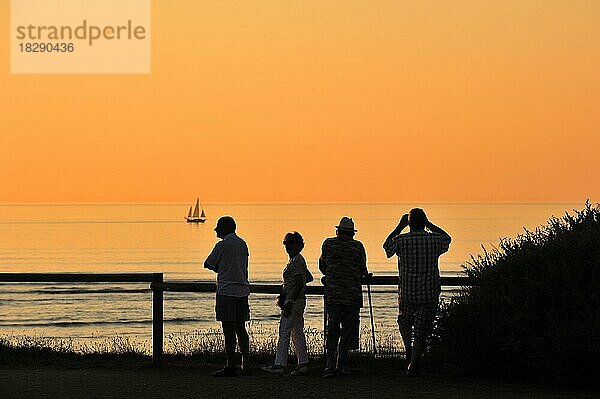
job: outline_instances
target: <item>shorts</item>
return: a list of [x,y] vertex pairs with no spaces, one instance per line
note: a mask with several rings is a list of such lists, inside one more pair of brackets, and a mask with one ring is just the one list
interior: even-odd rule
[[413,335],[415,338],[426,339],[431,334],[436,313],[437,313],[438,302],[419,304],[409,303],[402,300],[399,304],[399,312],[397,321],[399,326],[405,325],[413,327]]
[[248,296],[240,297],[236,297],[217,294],[216,299],[215,306],[216,320],[224,322],[244,322],[250,320],[250,316],[248,300]]

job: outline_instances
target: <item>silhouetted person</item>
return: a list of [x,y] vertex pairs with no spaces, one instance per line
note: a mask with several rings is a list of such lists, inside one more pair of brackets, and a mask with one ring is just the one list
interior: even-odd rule
[[322,280],[325,288],[325,302],[328,320],[326,342],[326,352],[327,362],[322,378],[332,377],[336,374],[346,374],[345,365],[347,355],[349,350],[358,349],[359,327],[359,313],[362,306],[362,289],[361,278],[368,276],[366,261],[366,254],[363,244],[353,238],[356,232],[353,220],[344,216],[336,228],[336,237],[327,238],[322,245],[322,251],[319,261],[319,268],[324,276]]
[[[407,359],[407,375],[419,375],[421,356],[425,348],[426,341],[431,333],[434,320],[438,307],[441,288],[438,264],[438,259],[440,255],[448,251],[451,238],[445,231],[428,220],[424,211],[419,208],[414,208],[407,214],[403,215],[398,225],[390,234],[383,245],[388,258],[394,255],[398,256],[399,283],[398,294],[399,311],[398,320],[399,329],[403,340]],[[410,225],[410,232],[401,235],[402,230]]]
[[225,342],[225,347],[227,363],[223,369],[213,373],[213,376],[224,377],[237,375],[237,367],[235,355],[236,349],[236,336],[242,355],[242,374],[248,374],[249,339],[244,323],[250,319],[248,299],[250,288],[248,280],[248,260],[249,254],[247,245],[244,240],[235,234],[236,224],[233,218],[229,216],[223,216],[218,221],[215,230],[217,237],[222,239],[215,246],[204,263],[204,267],[217,273],[216,310],[216,320],[221,321]]
[[308,268],[305,259],[300,253],[304,247],[304,240],[298,232],[286,233],[283,242],[285,249],[289,256],[289,261],[283,271],[283,283],[282,292],[278,299],[278,305],[282,310],[279,328],[279,334],[276,357],[274,365],[262,368],[265,372],[282,375],[287,364],[290,336],[293,341],[298,364],[296,368],[290,375],[302,375],[308,373],[308,358],[306,342],[304,331],[304,312],[306,304],[306,284],[314,279]]

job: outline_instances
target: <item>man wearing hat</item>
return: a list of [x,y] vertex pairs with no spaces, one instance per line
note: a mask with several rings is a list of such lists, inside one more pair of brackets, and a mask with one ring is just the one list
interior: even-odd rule
[[319,261],[319,268],[323,276],[322,281],[325,288],[325,302],[328,322],[327,327],[326,346],[327,364],[322,378],[332,377],[338,374],[346,374],[345,365],[346,358],[349,350],[358,349],[359,323],[359,313],[362,306],[362,289],[361,278],[368,277],[366,262],[366,254],[363,244],[353,238],[356,232],[353,220],[344,216],[336,227],[336,237],[327,238],[323,243],[321,255]]

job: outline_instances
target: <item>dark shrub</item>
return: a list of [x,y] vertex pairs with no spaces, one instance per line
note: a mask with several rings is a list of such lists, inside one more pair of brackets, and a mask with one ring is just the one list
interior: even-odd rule
[[459,296],[442,309],[436,328],[432,345],[432,356],[468,375],[536,376],[563,379],[567,381],[589,381],[600,376],[600,207],[587,202],[584,209],[560,218],[551,218],[547,225],[533,232],[527,231],[514,240],[506,239],[500,241],[500,248],[472,258],[464,269],[476,285],[464,288]]

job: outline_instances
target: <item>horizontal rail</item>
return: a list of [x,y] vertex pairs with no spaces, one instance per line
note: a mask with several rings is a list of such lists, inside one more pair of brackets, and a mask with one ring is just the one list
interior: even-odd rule
[[[0,272],[0,282],[131,282],[148,283],[162,281],[162,273],[57,273],[12,273]],[[152,285],[153,289],[159,289],[164,291],[181,292],[215,292],[215,285],[213,282],[164,282],[157,285]],[[441,278],[441,285],[458,287],[472,285],[471,279],[467,277],[453,276],[445,276]],[[281,286],[278,284],[251,284],[251,291],[257,293],[262,293],[279,294]],[[373,276],[370,281],[370,285],[398,285],[398,276]],[[314,286],[308,285],[309,294],[319,295],[322,288],[321,286]]]
[[[216,285],[212,282],[181,282],[174,281],[170,282],[155,282],[151,283],[150,288],[155,291],[180,292],[216,292]],[[250,284],[250,291],[253,293],[270,294],[279,294],[281,291],[281,284]],[[472,285],[471,280],[467,277],[457,277],[441,277],[441,282],[442,286],[458,287]],[[370,281],[370,285],[398,286],[398,276],[373,276]],[[324,295],[324,286],[308,285],[306,294],[311,295]]]
[[112,273],[108,274],[100,273],[3,273],[0,273],[0,282],[130,282],[149,283],[155,281],[162,281],[162,273]]
[[[464,276],[441,276],[440,281],[442,286],[455,287],[460,287],[474,285],[470,277]],[[398,285],[398,276],[373,276],[370,280],[370,285]]]

